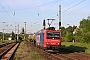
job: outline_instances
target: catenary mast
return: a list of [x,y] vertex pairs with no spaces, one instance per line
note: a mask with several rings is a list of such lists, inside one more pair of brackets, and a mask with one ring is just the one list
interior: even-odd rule
[[61,30],[61,5],[59,5],[59,30]]

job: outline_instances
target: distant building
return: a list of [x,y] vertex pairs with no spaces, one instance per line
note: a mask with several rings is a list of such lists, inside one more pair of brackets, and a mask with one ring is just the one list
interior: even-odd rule
[[9,36],[8,40],[12,40],[11,36],[10,38]]
[[76,32],[76,29],[74,29],[73,34],[77,33]]
[[75,30],[74,28],[73,34],[75,34],[79,28],[81,30],[78,25]]

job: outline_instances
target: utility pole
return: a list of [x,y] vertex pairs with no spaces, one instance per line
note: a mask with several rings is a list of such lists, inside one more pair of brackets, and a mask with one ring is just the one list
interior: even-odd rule
[[15,27],[15,41],[16,39],[16,25]]
[[6,29],[3,29],[3,38],[2,43],[4,40],[4,30]]
[[18,28],[17,37],[17,41],[18,41],[19,29],[19,25],[18,23]]
[[45,31],[45,27],[46,25],[45,20],[43,20],[43,23],[44,29]]
[[59,5],[59,30],[61,30],[61,5]]
[[[2,43],[4,40],[4,30],[6,29],[3,29],[3,36]],[[4,21],[3,23],[5,23]]]
[[24,38],[26,41],[26,22],[24,22],[25,24],[25,29]]
[[59,5],[59,24],[60,36],[61,34],[61,5]]

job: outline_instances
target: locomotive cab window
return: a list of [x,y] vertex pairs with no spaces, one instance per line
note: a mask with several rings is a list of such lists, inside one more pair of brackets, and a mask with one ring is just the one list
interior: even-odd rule
[[47,32],[47,39],[53,39],[51,38],[60,39],[60,32]]

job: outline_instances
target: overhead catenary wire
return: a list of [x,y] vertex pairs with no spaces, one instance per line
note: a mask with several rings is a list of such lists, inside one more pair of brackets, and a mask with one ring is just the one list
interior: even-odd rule
[[[47,3],[35,6],[24,8],[14,10],[16,11],[28,9],[35,8],[47,5],[54,3],[61,1],[62,0],[58,0],[54,1]],[[11,11],[15,11],[13,10],[8,10]]]
[[[10,7],[8,6],[8,4],[7,5],[10,10],[9,11],[11,11],[11,12],[14,11],[14,13],[13,16],[15,16],[15,11],[18,11],[18,10],[30,9],[30,8],[35,8],[38,7],[38,8],[42,6],[48,5],[54,3],[61,1],[61,0],[52,1],[53,2],[46,3],[41,5],[38,5],[33,7],[28,7],[28,8],[22,8],[23,9],[11,10]],[[10,15],[8,14],[8,11],[5,10],[4,7],[1,5],[3,7],[4,10],[8,15],[11,18]],[[38,12],[38,18],[40,16],[40,13]],[[13,20],[12,21],[14,22]],[[6,3],[8,3],[6,2]],[[16,18],[14,17],[14,18]]]
[[[61,12],[62,13],[63,13],[72,9],[73,8],[86,1],[87,0],[83,0],[78,3],[67,9]],[[54,16],[56,14],[55,12]],[[41,6],[43,6],[42,4]],[[57,2],[58,2],[58,1],[57,0]],[[58,17],[58,14],[57,15]]]
[[8,8],[11,12],[12,14],[12,11],[9,6],[6,0],[5,0],[6,4],[7,4]]
[[[69,8],[68,8],[61,12],[62,13],[63,13],[70,10],[71,9],[84,2],[85,1],[87,0],[83,0],[78,3]],[[59,15],[55,13],[57,16]]]
[[61,1],[62,0],[57,0],[55,1],[44,4],[38,6],[41,6],[48,5],[54,3]]
[[[78,5],[78,3],[75,5],[63,11],[62,13],[67,11],[75,7],[80,4],[81,4],[81,1]],[[48,5],[48,3],[44,4],[39,6],[39,7],[46,5]],[[19,9],[15,10],[14,11],[19,11],[17,10]],[[42,15],[40,13],[37,14]],[[38,6],[34,6],[37,7],[38,7]],[[26,8],[29,9],[31,8]],[[86,0],[82,0],[84,1]],[[33,6],[32,8],[34,8]],[[23,10],[22,8],[21,10]],[[52,3],[52,2],[51,1],[51,3]],[[7,12],[7,11],[6,10],[6,12]],[[16,12],[14,12],[14,13],[15,13]],[[55,12],[55,14],[56,14],[56,13]]]
[[[78,10],[82,11],[81,10],[86,8],[89,4],[81,8],[75,10],[72,12],[80,11]],[[76,21],[77,20],[72,20],[72,22]],[[68,14],[70,14],[69,12]],[[64,15],[64,17],[65,17],[65,16]]]
[[[50,4],[55,3],[60,1],[62,0],[57,0],[55,1],[54,1],[47,3],[40,5],[32,7],[25,8],[14,10],[9,10],[11,11],[15,11],[27,9],[38,7],[39,7]],[[62,13],[67,11],[71,9],[85,1],[85,0],[82,1],[69,8],[63,11]],[[8,5],[8,7],[9,7],[9,6]],[[39,16],[39,13],[38,14]],[[58,15],[58,14],[57,13],[57,15]]]
[[0,5],[8,16],[12,21],[13,21],[8,13],[1,4]]
[[[8,11],[14,11],[15,14],[15,11],[27,9],[38,7],[44,6],[47,5],[54,3],[61,1],[62,0],[57,0],[55,1],[54,1],[47,3],[40,5],[32,7],[24,8],[15,10],[11,10],[8,5],[7,5],[10,10]],[[4,9],[4,10],[6,13],[9,12]],[[38,12],[38,17],[40,15]],[[9,14],[8,16],[10,17]],[[6,3],[7,3],[7,2],[6,1]],[[3,8],[4,8],[4,7],[3,6]]]
[[[13,13],[8,4],[6,0],[5,1],[8,8],[11,12],[12,13]],[[7,25],[8,29],[9,29],[8,23]],[[10,18],[11,18],[10,15],[8,14]],[[5,9],[3,10],[7,12]],[[11,20],[12,20],[13,19],[11,19]]]
[[82,0],[82,1],[69,8],[63,11],[62,13],[63,13],[71,9],[84,2],[85,1],[87,0]]
[[11,12],[12,14],[13,12],[14,19],[15,21],[15,9],[14,12],[11,10],[6,0],[5,1],[8,7]]
[[[63,13],[71,9],[80,4],[84,2],[86,0],[84,0],[71,7],[67,9],[62,12]],[[77,10],[82,10],[84,7],[84,10],[86,6],[89,6],[87,5],[85,6],[82,8],[81,8]],[[79,19],[76,19],[69,22],[73,22]],[[82,16],[80,19],[82,20]],[[76,9],[75,11],[77,11]],[[66,22],[65,24],[67,24]]]
[[[69,8],[61,12],[62,13],[63,13],[70,10],[80,4],[86,1],[87,0],[82,0],[82,1]],[[56,15],[56,14],[57,13],[53,14]],[[72,20],[75,21],[77,20]],[[58,17],[58,14],[57,15]],[[55,17],[55,16],[54,15],[54,17]],[[71,22],[71,21],[70,20],[70,22]]]

